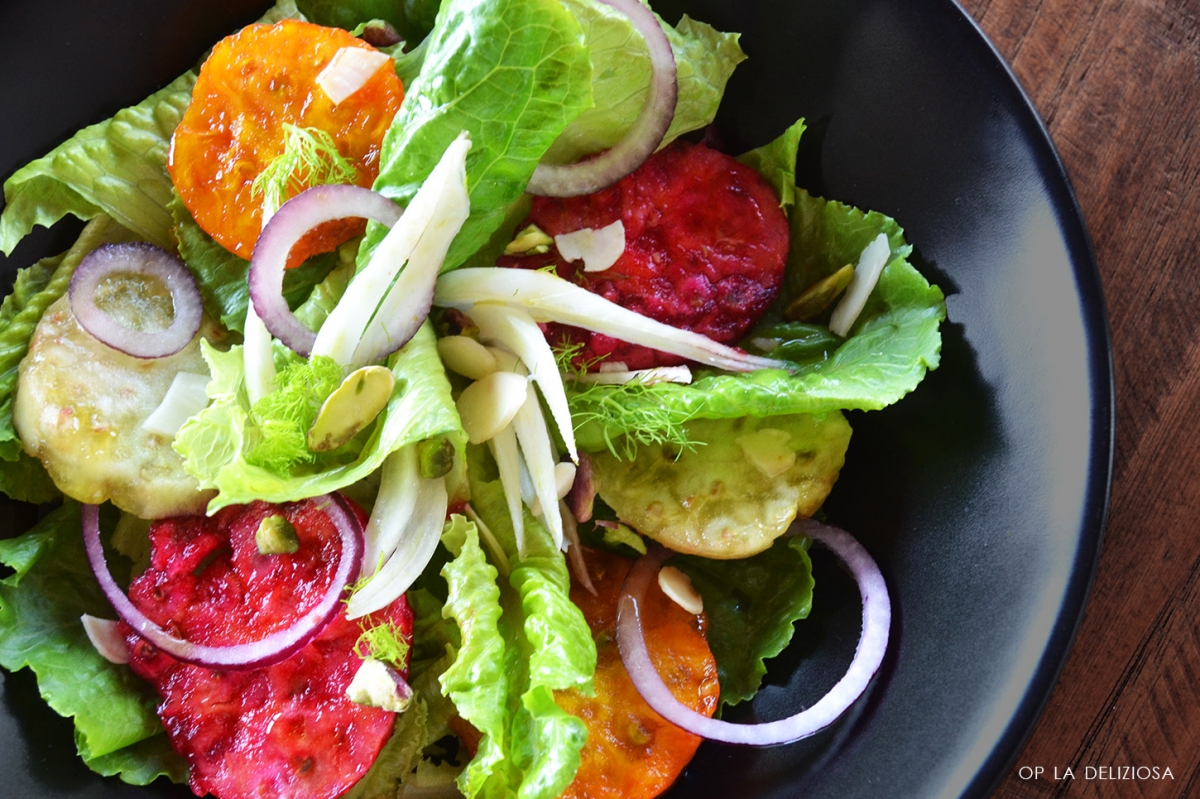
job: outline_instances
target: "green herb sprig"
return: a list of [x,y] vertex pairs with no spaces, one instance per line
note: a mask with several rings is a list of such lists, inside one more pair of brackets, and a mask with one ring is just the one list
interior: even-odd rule
[[341,154],[330,134],[317,128],[302,128],[285,122],[285,136],[283,152],[269,163],[252,182],[251,191],[253,197],[261,196],[264,216],[273,215],[288,199],[306,188],[318,185],[349,184],[357,182],[358,170]]

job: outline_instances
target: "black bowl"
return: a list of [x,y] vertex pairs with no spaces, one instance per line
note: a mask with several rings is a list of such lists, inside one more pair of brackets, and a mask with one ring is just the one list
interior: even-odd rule
[[[927,797],[989,794],[1009,766],[1038,716],[1070,647],[1093,575],[1105,518],[1111,472],[1113,396],[1109,341],[1102,293],[1086,230],[1059,160],[1035,111],[1007,68],[971,20],[950,0],[702,0],[664,5],[664,17],[686,12],[725,30],[740,30],[749,59],[735,74],[718,120],[732,153],[767,142],[801,115],[810,123],[801,148],[800,184],[812,192],[892,215],[905,227],[918,267],[949,295],[942,364],[910,398],[882,412],[850,414],[855,431],[844,471],[826,507],[830,519],[857,534],[879,560],[893,592],[897,615],[891,652],[866,697],[830,729],[805,742],[764,751],[704,745],[671,796]],[[131,0],[102,6],[85,0],[8,0],[0,15],[0,177],[40,155],[81,127],[134,103],[190,66],[214,40],[254,17],[262,4],[237,0]],[[75,757],[70,725],[43,706],[27,671],[5,676],[0,721],[0,777],[9,796],[188,796],[183,786],[133,788],[92,775]],[[729,718],[777,718],[812,703],[844,670],[857,639],[859,608],[853,583],[818,552],[815,608],[790,649],[775,661],[758,699]],[[78,226],[68,221],[27,241],[1,266],[3,275],[68,245]],[[5,523],[15,535],[27,526],[29,515]]]

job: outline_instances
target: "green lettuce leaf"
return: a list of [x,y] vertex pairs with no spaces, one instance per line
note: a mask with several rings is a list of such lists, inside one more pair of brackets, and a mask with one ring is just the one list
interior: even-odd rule
[[[788,302],[811,284],[847,263],[856,263],[864,247],[881,232],[888,237],[892,253],[876,287],[847,338],[826,360],[796,366],[795,371],[761,370],[744,375],[720,374],[701,369],[692,385],[658,384],[626,400],[621,415],[605,413],[605,392],[589,391],[571,397],[572,415],[584,415],[591,420],[577,431],[577,443],[582,450],[599,451],[610,441],[631,430],[631,421],[669,408],[678,418],[729,418],[799,413],[819,414],[838,409],[876,410],[896,402],[912,390],[939,363],[941,340],[939,325],[945,317],[944,297],[907,260],[912,251],[896,221],[884,215],[816,197],[796,187],[789,213],[791,244],[782,291],[761,324],[775,323]],[[780,139],[743,158],[764,170],[773,184],[795,173],[795,147],[801,127],[793,125]]]
[[212,401],[205,410],[188,420],[175,437],[174,448],[184,459],[185,469],[205,488],[215,488],[219,493],[207,506],[210,513],[231,504],[244,504],[259,499],[271,502],[285,502],[327,493],[359,481],[378,469],[389,454],[402,446],[436,436],[448,436],[460,451],[465,445],[465,438],[436,349],[433,331],[427,323],[409,343],[388,360],[396,379],[396,389],[352,461],[340,461],[341,449],[312,463],[297,464],[289,473],[281,475],[248,462],[246,456],[254,444],[256,435],[243,385],[244,367],[240,345],[222,353],[204,342],[201,347],[212,376],[207,391]]
[[766,669],[764,661],[779,654],[792,639],[795,621],[807,617],[810,611],[814,584],[805,538],[792,537],[778,540],[770,549],[749,558],[736,560],[715,560],[692,556],[677,556],[671,563],[686,573],[703,598],[705,613],[709,621],[707,639],[717,664],[723,705],[732,705],[752,698],[759,688]]
[[[591,105],[591,70],[579,25],[568,11],[556,0],[449,0],[443,4],[425,46],[425,60],[382,144],[380,173],[373,188],[406,206],[449,144],[464,130],[471,134],[473,145],[467,160],[467,181],[471,214],[451,247],[443,269],[454,268],[481,247],[504,221],[507,207],[520,196],[536,165],[570,120]],[[360,264],[384,235],[383,226],[369,224]]]
[[441,571],[449,589],[444,616],[455,621],[461,633],[461,645],[454,662],[440,677],[441,688],[454,704],[460,716],[482,734],[476,753],[459,778],[459,788],[467,799],[472,799],[483,791],[485,784],[492,782],[496,787],[486,795],[503,795],[509,784],[503,770],[509,735],[507,722],[509,650],[500,629],[501,609],[497,569],[489,563],[480,543],[476,526],[455,514],[443,534],[442,541],[454,557]]
[[[595,644],[583,615],[569,599],[570,582],[565,560],[545,528],[526,513],[526,557],[520,560],[500,483],[473,481],[471,502],[512,568],[507,580],[498,586],[473,585],[469,596],[464,582],[468,567],[480,582],[488,575],[499,576],[495,568],[487,562],[474,525],[462,521],[443,538],[450,550],[459,554],[442,572],[452,587],[444,611],[462,626],[463,638],[456,662],[443,677],[443,686],[461,715],[485,735],[478,754],[464,772],[459,784],[465,796],[512,796],[546,799],[559,795],[574,778],[586,738],[586,725],[557,707],[552,692],[572,688],[591,693],[596,660]],[[486,620],[487,636],[481,636],[481,618]]]
[[111,619],[112,610],[91,573],[83,550],[79,504],[69,503],[49,515],[32,530],[19,538],[0,541],[0,560],[15,572],[0,582],[0,665],[9,670],[31,667],[37,677],[40,694],[57,713],[74,719],[78,751],[88,765],[105,775],[118,774],[127,781],[142,785],[163,774],[178,781],[187,775],[183,760],[171,750],[155,711],[159,700],[150,686],[137,678],[127,666],[112,664],[99,655],[89,641],[78,618],[85,613]]
[[[15,461],[0,460],[0,491],[15,500],[36,504],[52,503],[63,498],[61,493],[40,461],[20,450]],[[7,406],[0,406],[0,414],[8,411]]]
[[[410,684],[426,703],[428,712],[426,746],[449,733],[447,724],[456,711],[453,704],[443,691],[440,682],[441,675],[450,667],[462,642],[457,623],[443,615],[444,599],[439,599],[425,588],[412,588],[405,594],[414,613],[413,642],[409,671]],[[436,581],[438,575],[427,570],[427,574]]]
[[[639,115],[644,105],[651,73],[650,61],[640,35],[622,12],[593,0],[567,0],[566,5],[578,20],[584,31],[592,62],[594,105],[570,123],[547,153],[547,161],[557,163],[574,162],[582,156],[610,148],[620,140]],[[663,147],[682,134],[708,126],[714,118],[727,82],[736,66],[747,58],[738,44],[739,34],[722,33],[685,15],[675,28],[662,23],[676,58],[678,86],[678,97],[672,122],[662,142]]]
[[[48,226],[69,214],[87,220],[103,212],[143,239],[173,250],[171,213],[167,210],[174,190],[165,166],[171,137],[189,104],[197,73],[192,69],[137,105],[118,111],[112,118],[85,128],[45,156],[20,169],[4,182],[5,207],[0,215],[0,251],[10,255],[17,243],[37,225]],[[280,0],[262,19],[265,23],[300,15],[293,0]]]
[[805,127],[803,118],[788,128],[780,137],[761,147],[743,154],[736,160],[754,169],[766,180],[780,199],[780,206],[786,209],[795,205],[796,177],[796,162],[799,143]]
[[83,129],[46,156],[31,163],[14,173],[4,184],[5,208],[0,217],[0,250],[9,255],[20,240],[37,225],[49,226],[68,214],[88,220],[104,212],[146,240],[170,249],[171,216],[165,209],[171,198],[172,186],[165,167],[169,141],[190,100],[196,74],[190,71],[136,106],[120,111],[110,119]]
[[176,783],[185,783],[188,778],[188,767],[186,761],[172,748],[169,738],[164,734],[150,737],[111,753],[97,757],[90,756],[77,731],[76,741],[81,757],[90,769],[104,776],[117,776],[124,782],[135,785],[148,785],[162,775]]

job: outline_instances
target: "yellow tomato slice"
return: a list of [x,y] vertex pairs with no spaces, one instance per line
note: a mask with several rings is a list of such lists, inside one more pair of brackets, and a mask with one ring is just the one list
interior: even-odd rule
[[[262,226],[261,198],[250,190],[254,180],[284,149],[285,124],[323,130],[331,136],[341,154],[358,170],[357,185],[370,187],[377,175],[380,144],[403,98],[403,84],[386,63],[351,95],[336,106],[315,81],[337,52],[345,47],[372,48],[346,31],[291,19],[271,25],[252,25],[218,43],[200,70],[189,107],[175,132],[167,167],[183,202],[203,230],[232,252],[249,260]],[[363,230],[362,220],[341,220],[317,228],[294,247],[288,266],[296,266],[313,253],[330,250]]]
[[[630,680],[619,655],[615,635],[617,602],[622,584],[633,561],[597,550],[586,555],[597,597],[573,584],[570,598],[581,608],[594,636],[598,652],[594,697],[585,697],[575,691],[557,692],[556,701],[564,710],[586,721],[589,737],[581,755],[581,765],[575,779],[562,796],[571,799],[651,799],[667,789],[689,763],[702,739],[667,722],[646,704]],[[693,709],[711,717],[718,705],[719,687],[715,661],[706,642],[704,617],[687,613],[655,586],[649,591],[642,618],[651,659],[674,696]]]

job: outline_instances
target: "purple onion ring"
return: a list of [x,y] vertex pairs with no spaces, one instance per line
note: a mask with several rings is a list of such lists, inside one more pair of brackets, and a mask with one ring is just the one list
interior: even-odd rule
[[[68,290],[71,311],[82,327],[92,336],[106,345],[134,357],[145,359],[164,357],[177,353],[189,343],[199,330],[203,313],[202,299],[193,275],[180,260],[158,246],[143,241],[101,245],[84,257],[72,275]],[[160,281],[170,294],[173,308],[173,320],[166,329],[143,331],[128,327],[96,305],[95,295],[102,282],[116,274],[152,278]]]
[[614,146],[600,155],[569,165],[538,164],[526,188],[527,193],[541,196],[570,197],[590,194],[612,185],[638,168],[661,144],[673,120],[678,94],[677,69],[675,57],[666,35],[653,12],[638,0],[598,0],[626,15],[644,38],[649,52],[652,69],[649,91],[641,113],[624,137]]
[[834,552],[856,579],[863,602],[863,630],[853,659],[846,673],[830,691],[810,708],[785,719],[758,724],[736,724],[704,716],[676,700],[659,676],[649,656],[643,633],[639,607],[649,586],[655,581],[660,566],[675,553],[657,545],[634,564],[627,577],[618,602],[617,637],[620,654],[630,678],[647,704],[667,720],[696,735],[726,743],[751,746],[766,746],[790,743],[812,735],[831,724],[861,696],[881,664],[887,646],[891,617],[891,607],[885,581],[875,562],[863,547],[845,531],[805,519],[795,533],[809,536]]
[[310,230],[324,222],[351,217],[359,217],[378,222],[390,228],[401,217],[402,209],[391,200],[372,190],[352,185],[323,185],[310,188],[287,201],[270,219],[257,240],[251,260],[249,275],[249,294],[255,310],[271,334],[300,355],[309,356],[317,335],[305,326],[291,311],[282,293],[283,279],[290,250]]
[[175,637],[156,624],[134,605],[112,578],[105,560],[99,529],[99,506],[84,504],[81,511],[85,550],[89,564],[104,594],[113,606],[119,617],[150,643],[180,661],[202,667],[246,670],[268,666],[283,661],[307,645],[342,609],[341,600],[344,588],[359,571],[363,545],[363,531],[357,517],[337,493],[314,498],[338,530],[342,546],[340,558],[328,591],[315,606],[289,627],[252,642],[225,646],[213,646],[194,643]]

